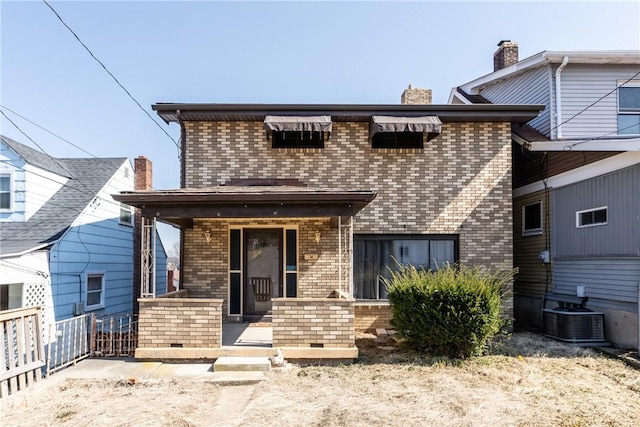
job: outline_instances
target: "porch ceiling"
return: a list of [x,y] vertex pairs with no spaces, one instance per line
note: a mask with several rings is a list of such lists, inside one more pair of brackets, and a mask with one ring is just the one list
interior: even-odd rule
[[371,191],[350,191],[331,189],[323,189],[295,186],[217,186],[208,188],[195,188],[168,190],[142,191],[127,191],[113,195],[113,199],[141,209],[143,216],[186,227],[191,227],[194,218],[259,218],[328,217],[351,216],[356,214],[375,198],[377,194]]

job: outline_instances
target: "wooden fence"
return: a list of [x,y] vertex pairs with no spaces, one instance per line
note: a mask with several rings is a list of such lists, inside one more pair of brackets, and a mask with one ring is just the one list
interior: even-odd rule
[[42,318],[42,309],[38,307],[11,310],[0,312],[0,398],[22,389],[42,379],[42,368],[45,364],[45,356],[43,343]]

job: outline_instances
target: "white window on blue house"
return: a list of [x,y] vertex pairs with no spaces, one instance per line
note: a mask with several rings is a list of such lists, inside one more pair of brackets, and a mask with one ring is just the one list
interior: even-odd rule
[[631,81],[618,88],[618,134],[640,134],[640,81]]
[[607,207],[605,206],[576,212],[576,224],[577,228],[591,227],[596,226],[606,225],[608,222],[607,216],[608,217]]
[[105,278],[103,273],[92,273],[86,275],[86,310],[93,310],[105,307],[104,306],[105,288]]
[[10,211],[12,208],[12,189],[11,174],[0,174],[0,211]]
[[133,215],[131,206],[121,203],[120,206],[120,216],[119,220],[120,224],[132,226],[133,224]]

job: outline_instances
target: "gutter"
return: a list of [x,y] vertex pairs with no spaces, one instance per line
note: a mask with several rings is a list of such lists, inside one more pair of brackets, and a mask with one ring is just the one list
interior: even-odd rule
[[555,76],[556,88],[555,86],[556,103],[555,107],[556,113],[555,115],[556,119],[555,124],[556,122],[555,130],[557,136],[553,139],[562,139],[562,130],[561,95],[561,73],[569,61],[569,56],[564,56],[563,60],[561,64],[556,71]]

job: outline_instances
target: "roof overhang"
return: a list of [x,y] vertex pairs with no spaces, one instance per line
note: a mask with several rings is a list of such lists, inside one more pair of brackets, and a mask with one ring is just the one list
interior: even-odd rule
[[534,118],[544,109],[544,105],[503,105],[499,104],[465,105],[433,105],[398,104],[384,105],[341,104],[336,105],[320,104],[203,104],[181,103],[159,103],[151,106],[165,122],[214,121],[246,121],[263,122],[267,116],[330,116],[332,122],[369,122],[372,116],[412,117],[437,116],[443,123],[460,122],[502,122],[525,123]]
[[[489,84],[493,83],[520,73],[526,70],[535,68],[550,64],[557,64],[562,63],[564,57],[569,57],[570,64],[603,64],[626,65],[636,65],[640,64],[640,51],[636,50],[625,50],[621,51],[545,51],[538,53],[509,66],[494,72],[484,75],[467,83],[457,86],[465,92],[472,95],[478,94],[481,88]],[[453,96],[457,88],[453,88],[451,95]]]
[[355,215],[375,198],[377,193],[369,191],[350,191],[327,189],[316,189],[304,187],[266,186],[249,186],[245,187],[219,186],[210,188],[149,191],[127,191],[112,195],[114,199],[140,209],[143,216],[183,227],[191,227],[195,218],[215,218],[219,219],[238,218],[299,218],[342,217]]
[[[547,141],[527,142],[523,140],[526,144],[527,149],[531,151],[622,151],[640,151],[640,137],[632,138],[614,138],[582,139],[552,140]],[[521,141],[516,141],[519,143],[522,145]]]

